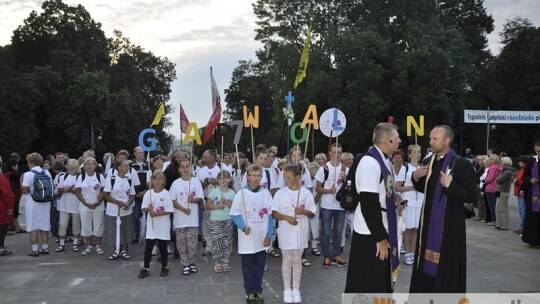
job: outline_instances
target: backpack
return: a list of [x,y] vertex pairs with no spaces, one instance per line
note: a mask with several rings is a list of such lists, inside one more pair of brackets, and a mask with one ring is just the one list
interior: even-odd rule
[[36,202],[49,202],[53,200],[53,185],[52,180],[46,173],[42,168],[41,173],[35,170],[31,170],[34,174],[33,184],[33,188],[31,194],[32,199]]
[[[340,204],[341,208],[351,211],[357,210],[356,209],[360,200],[360,196],[357,190],[356,185],[356,172],[360,161],[363,157],[367,155],[373,157],[370,152],[360,153],[356,155],[353,163],[347,175],[345,185],[342,186],[336,194],[336,199]],[[346,194],[345,187],[348,181],[351,181],[351,186],[352,194],[353,198],[352,203],[348,204],[343,203],[345,202],[344,198]],[[384,179],[381,171],[380,182]]]
[[[83,182],[86,177],[86,173],[84,171],[80,174],[81,176],[81,182]],[[101,178],[99,173],[95,172],[97,178],[99,183],[100,183],[101,186]]]

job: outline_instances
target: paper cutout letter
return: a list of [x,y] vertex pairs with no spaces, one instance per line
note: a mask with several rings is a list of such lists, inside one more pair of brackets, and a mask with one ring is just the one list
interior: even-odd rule
[[424,136],[424,116],[420,115],[419,119],[420,121],[419,125],[418,123],[417,123],[413,116],[407,116],[407,136],[411,136],[412,134],[411,126],[414,127],[415,131],[418,136]]
[[[139,144],[139,145],[143,150],[147,152],[156,150],[157,146],[157,141],[155,138],[156,130],[152,128],[147,128],[140,132],[138,140]],[[148,135],[146,134],[151,134],[154,136],[148,136],[145,142],[145,135]]]
[[195,140],[195,141],[198,145],[202,145],[202,143],[199,131],[196,123],[195,122],[191,122],[188,127],[187,132],[186,130],[186,135],[184,138],[182,142],[184,145],[188,144],[190,140]]
[[247,106],[243,106],[243,111],[244,127],[249,127],[253,125],[254,129],[259,127],[259,106],[255,106],[254,109],[254,115],[250,111],[248,114],[248,110]]
[[301,128],[304,129],[308,123],[309,123],[313,125],[313,129],[317,129],[318,131],[319,127],[318,116],[316,106],[312,103],[308,108],[308,109],[301,124]]

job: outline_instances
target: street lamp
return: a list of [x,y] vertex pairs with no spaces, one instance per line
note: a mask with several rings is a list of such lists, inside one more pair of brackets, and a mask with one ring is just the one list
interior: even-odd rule
[[103,131],[99,128],[94,129],[93,117],[91,120],[91,149],[95,151],[95,137],[97,137],[97,140],[102,141]]

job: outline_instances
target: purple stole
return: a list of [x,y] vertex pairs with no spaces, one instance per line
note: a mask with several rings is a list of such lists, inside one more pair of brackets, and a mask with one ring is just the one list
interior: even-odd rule
[[391,277],[394,282],[400,270],[398,252],[397,227],[397,217],[396,213],[394,184],[393,175],[386,165],[379,152],[373,145],[368,151],[377,161],[380,165],[381,171],[385,185],[386,193],[386,211],[388,226],[388,230],[390,247]]
[[[424,273],[432,277],[436,277],[440,256],[443,234],[445,216],[447,200],[447,196],[443,191],[443,187],[440,183],[440,172],[431,172],[433,163],[437,156],[433,153],[428,176],[425,181],[426,185],[425,189],[427,190],[428,181],[432,174],[436,174],[435,177],[437,180],[435,192],[433,199],[429,226],[426,231],[427,235],[427,240],[424,248],[422,248],[421,239],[419,251],[424,250]],[[447,171],[451,161],[456,154],[451,148],[444,157],[443,163],[440,169],[443,173]],[[423,221],[425,206],[423,206],[421,222]],[[426,194],[423,199],[426,200],[427,196]],[[420,233],[420,239],[422,236]]]
[[[540,185],[537,181],[537,183],[532,185],[531,187],[532,191],[532,212],[539,213],[540,213]],[[531,174],[532,178],[534,178],[538,180],[539,176],[538,163],[539,165],[539,157],[535,156],[533,161],[533,165],[531,168]]]

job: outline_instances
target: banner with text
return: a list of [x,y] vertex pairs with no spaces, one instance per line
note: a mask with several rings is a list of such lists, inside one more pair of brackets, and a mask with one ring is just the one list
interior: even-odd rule
[[[489,123],[498,124],[540,124],[540,111],[489,111]],[[464,110],[464,123],[480,123],[484,124],[488,123],[487,117],[488,113],[488,110]]]

